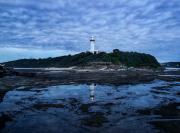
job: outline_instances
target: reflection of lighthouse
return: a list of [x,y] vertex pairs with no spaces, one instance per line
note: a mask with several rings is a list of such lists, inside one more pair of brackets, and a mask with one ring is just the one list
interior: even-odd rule
[[94,83],[90,85],[90,100],[93,101],[94,101],[95,93],[95,84]]

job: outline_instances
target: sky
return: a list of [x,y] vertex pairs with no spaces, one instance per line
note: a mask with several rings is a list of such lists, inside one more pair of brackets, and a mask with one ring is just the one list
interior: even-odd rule
[[89,40],[92,35],[96,37],[96,49],[109,52],[115,49],[119,49],[123,51],[133,51],[151,54],[155,56],[159,62],[176,61],[180,61],[180,0],[0,0],[0,62],[8,61],[17,59],[28,58],[39,58],[52,57],[70,54],[75,54],[79,52],[90,50],[90,45]]

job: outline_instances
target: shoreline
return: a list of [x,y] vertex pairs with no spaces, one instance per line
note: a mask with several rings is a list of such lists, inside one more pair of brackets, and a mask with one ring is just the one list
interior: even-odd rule
[[57,70],[53,69],[36,69],[38,68],[30,69],[24,69],[20,68],[22,69],[15,69],[15,75],[7,75],[1,78],[0,86],[2,83],[6,86],[10,86],[10,88],[16,87],[19,86],[49,86],[59,84],[69,84],[73,83],[78,84],[89,84],[93,83],[98,84],[110,84],[114,85],[131,84],[135,84],[148,82],[152,81],[156,79],[167,81],[180,81],[180,71],[157,71],[137,69],[133,70],[118,70],[120,71],[115,70],[111,71],[97,70],[89,71],[86,69],[80,70],[74,69],[70,69],[62,70],[61,68]]
[[[0,102],[8,106],[6,102],[7,99],[16,105],[18,112],[22,112],[18,116],[15,111],[11,111],[13,107],[9,107],[10,112],[0,114],[1,124],[0,130],[5,130],[9,128],[6,123],[12,123],[9,121],[21,120],[20,117],[25,117],[24,112],[37,111],[37,115],[39,118],[39,112],[48,110],[49,109],[54,110],[56,115],[61,114],[56,111],[61,110],[68,112],[67,109],[72,110],[72,107],[75,111],[75,117],[78,110],[77,117],[87,115],[85,118],[81,117],[80,121],[82,125],[92,129],[98,124],[99,128],[103,130],[103,125],[107,122],[103,120],[108,120],[107,123],[113,124],[113,118],[116,117],[129,127],[129,121],[122,121],[122,117],[126,119],[132,118],[133,114],[139,120],[137,121],[134,118],[134,122],[139,122],[140,117],[145,120],[141,121],[150,127],[153,125],[156,130],[166,129],[168,131],[172,129],[177,129],[179,121],[173,117],[166,119],[166,116],[173,115],[179,118],[179,114],[176,114],[179,106],[179,102],[175,100],[172,101],[172,95],[178,98],[179,92],[175,89],[179,86],[180,80],[180,71],[167,71],[169,72],[135,70],[107,71],[101,71],[97,70],[93,71],[61,70],[48,70],[20,69],[14,73],[17,75],[11,75],[0,78]],[[173,126],[166,128],[159,126],[164,124],[164,120],[171,124],[173,120]],[[106,102],[96,102],[96,99],[101,98],[100,91],[107,100],[103,100]],[[143,99],[147,102],[142,102],[140,109],[136,101],[139,99],[140,103]],[[81,101],[82,96],[88,97],[88,102]],[[92,112],[93,107],[97,107],[103,109],[96,113],[97,109]],[[46,101],[41,97],[49,95],[50,100]],[[158,106],[151,106],[151,101],[153,105],[153,100],[155,104],[159,103]],[[162,115],[162,117],[154,118],[154,115]],[[118,111],[118,115],[117,113],[116,106],[121,107]],[[133,110],[128,110],[130,105],[132,105]],[[61,103],[57,103],[56,99],[60,99]],[[79,85],[84,87],[81,88],[76,90]],[[112,131],[118,128],[115,125]],[[172,91],[171,87],[175,87],[174,91]],[[127,113],[123,111],[125,107],[127,111]],[[162,97],[166,97],[166,99],[163,98],[164,104],[162,101]],[[77,95],[72,95],[75,91]],[[57,118],[52,117],[53,121]],[[51,98],[53,98],[52,104],[51,102]],[[165,100],[169,97],[169,101]],[[18,106],[25,107],[23,109]],[[46,112],[46,116],[50,114]],[[12,113],[16,117],[12,117]],[[63,86],[59,88],[56,86]],[[67,121],[70,122],[71,118]],[[70,94],[70,97],[66,96]],[[150,128],[152,132],[154,130]],[[106,114],[107,112],[111,113]]]

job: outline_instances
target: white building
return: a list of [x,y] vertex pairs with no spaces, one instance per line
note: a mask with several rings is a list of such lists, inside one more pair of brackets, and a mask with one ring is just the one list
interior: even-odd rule
[[96,42],[94,37],[93,35],[90,39],[90,52],[94,54],[98,53],[98,50],[95,50],[95,46]]

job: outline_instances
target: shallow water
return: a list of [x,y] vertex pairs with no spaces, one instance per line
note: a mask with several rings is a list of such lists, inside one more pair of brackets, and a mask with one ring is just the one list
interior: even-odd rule
[[180,93],[180,82],[167,82],[159,80],[156,80],[145,84],[127,85],[115,86],[111,85],[81,84],[76,84],[52,86],[44,88],[32,88],[20,87],[6,93],[0,105],[0,131],[6,133],[24,132],[28,133],[35,132],[33,133],[66,132],[80,133],[89,132],[135,132],[139,133],[144,132],[148,133],[170,130],[161,128],[149,123],[158,119],[164,120],[164,114],[158,113],[152,109],[158,109],[163,106],[173,103],[177,104],[174,110],[178,113],[174,115],[165,113],[172,116],[167,119],[177,119],[178,123],[180,119],[179,113]]

